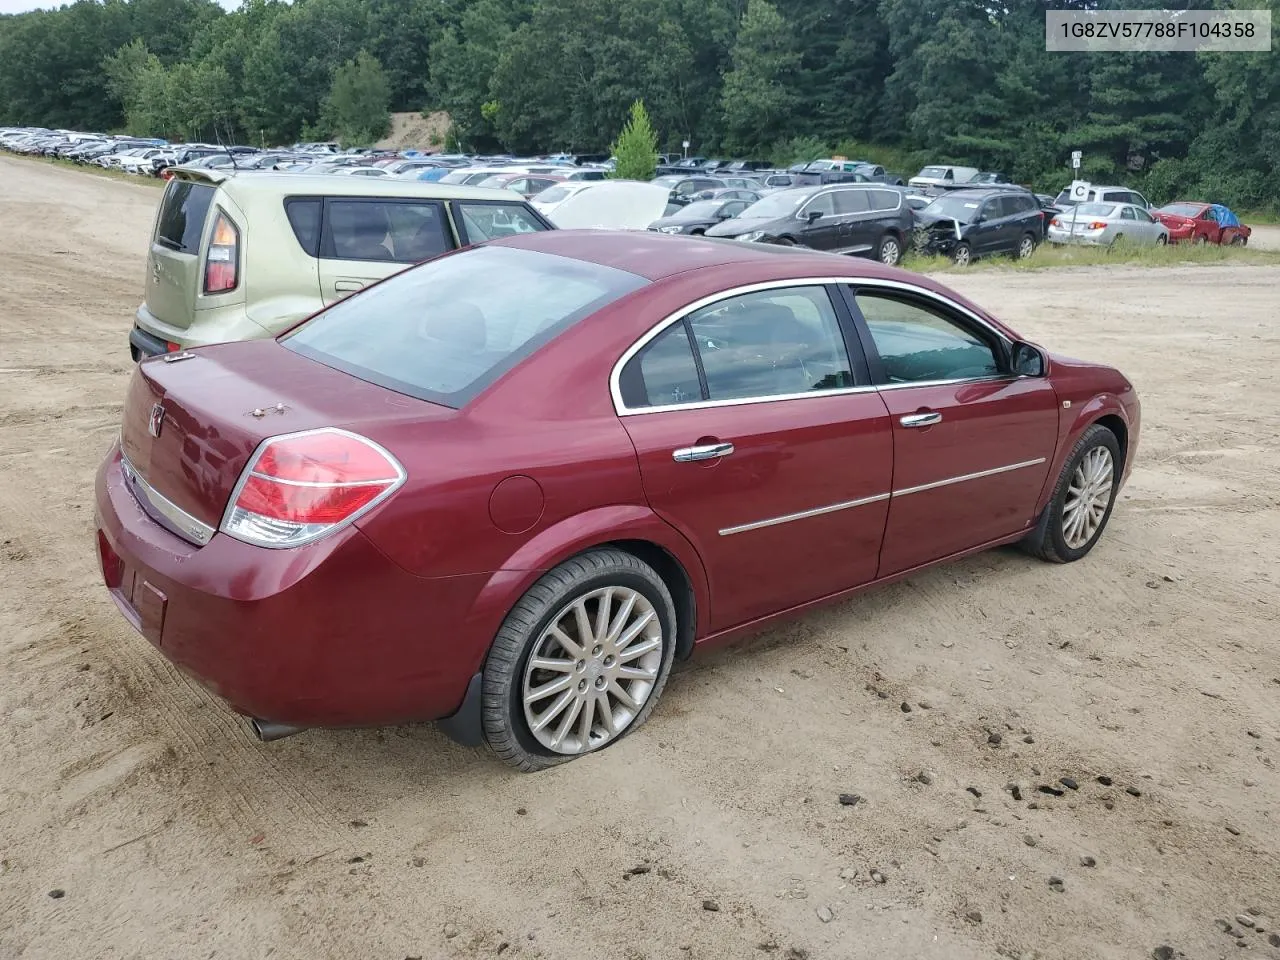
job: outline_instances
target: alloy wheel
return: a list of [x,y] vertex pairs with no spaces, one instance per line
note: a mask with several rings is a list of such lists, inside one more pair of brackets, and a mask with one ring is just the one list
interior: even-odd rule
[[521,693],[528,730],[542,747],[559,754],[574,755],[597,749],[621,735],[640,713],[654,689],[663,662],[664,644],[661,620],[651,602],[637,590],[615,586],[598,589],[574,599],[559,610],[534,645],[524,670]]
[[1081,549],[1091,541],[1101,527],[1110,503],[1114,478],[1115,463],[1111,453],[1105,446],[1095,446],[1082,457],[1072,476],[1062,511],[1062,532],[1065,543],[1073,550]]
[[956,248],[953,258],[956,266],[968,266],[971,260],[971,250],[966,246],[963,245]]
[[1027,259],[1034,253],[1035,247],[1035,243],[1031,237],[1025,236],[1021,242],[1018,251],[1018,257],[1021,259]]
[[880,250],[880,258],[881,262],[887,265],[893,266],[897,264],[901,257],[901,250],[897,241],[891,238],[886,238],[882,243]]

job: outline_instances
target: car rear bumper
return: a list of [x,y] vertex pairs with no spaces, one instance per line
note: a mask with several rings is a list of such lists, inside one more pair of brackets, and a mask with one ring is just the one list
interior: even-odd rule
[[1047,241],[1053,244],[1064,245],[1103,246],[1110,242],[1110,238],[1102,233],[1095,235],[1072,234],[1066,231],[1051,230],[1046,235]]
[[385,557],[362,532],[351,526],[311,545],[285,550],[260,549],[217,532],[204,548],[188,542],[153,521],[125,485],[118,446],[111,451],[98,472],[95,492],[98,553],[108,592],[127,620],[170,661],[245,715],[297,726],[363,726],[440,719],[458,711],[491,639],[480,634],[470,611],[488,575],[428,579],[414,576]]
[[137,326],[130,331],[129,341],[134,360],[140,360],[148,357],[160,355],[169,352],[169,343]]

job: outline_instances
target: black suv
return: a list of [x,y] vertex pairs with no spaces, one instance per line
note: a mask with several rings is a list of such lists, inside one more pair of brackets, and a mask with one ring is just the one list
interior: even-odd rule
[[913,227],[912,211],[901,191],[888,187],[841,184],[816,187],[799,187],[777,191],[762,198],[733,219],[709,228],[705,235],[786,245],[803,245],[819,250],[870,257],[888,264],[900,263]]
[[1021,258],[1029,257],[1044,239],[1045,219],[1037,198],[1029,191],[1015,187],[963,189],[950,191],[914,213],[917,223],[916,246],[922,253],[950,256],[958,265],[966,265],[975,258],[997,254],[1006,254]]

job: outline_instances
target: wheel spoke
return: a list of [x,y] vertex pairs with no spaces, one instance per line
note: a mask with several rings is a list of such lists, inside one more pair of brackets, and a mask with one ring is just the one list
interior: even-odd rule
[[584,749],[590,745],[590,740],[595,714],[596,696],[590,695],[586,699],[581,708],[578,736]]
[[531,724],[531,729],[535,733],[543,729],[556,717],[562,713],[569,702],[575,699],[573,690],[566,690],[557,699],[547,711]]
[[649,681],[653,680],[657,672],[656,668],[650,669],[641,668],[626,666],[620,666],[617,671],[617,678],[620,680],[632,680]]
[[581,598],[572,606],[576,623],[579,643],[583,649],[589,649],[594,635],[585,604],[585,598]]
[[572,675],[564,675],[525,693],[525,704],[533,704],[547,697],[560,692],[572,686],[574,681]]
[[557,745],[561,743],[564,737],[572,727],[582,709],[583,703],[583,699],[575,697],[572,702],[571,708],[565,712],[564,718],[560,723],[552,739],[552,745]]
[[640,595],[634,592],[630,592],[610,626],[607,635],[607,639],[616,641],[630,616]]
[[541,657],[532,657],[528,665],[530,669],[541,670],[563,673],[571,673],[575,665],[575,660]]
[[596,695],[597,705],[597,709],[600,715],[601,722],[610,737],[614,735],[617,731],[607,691],[598,691]]
[[611,693],[618,701],[628,708],[634,711],[638,711],[641,705],[615,680],[611,680],[607,688],[607,692]]
[[609,587],[604,590],[599,599],[595,627],[593,633],[593,639],[598,642],[603,641],[608,634],[611,621],[612,600],[615,588]]
[[634,645],[618,653],[617,657],[620,663],[625,663],[635,659],[658,648],[662,642],[658,639],[654,638]]
[[633,642],[657,615],[651,610],[638,617],[618,638],[616,645],[619,649],[624,649]]
[[565,633],[557,624],[551,627],[548,632],[550,637],[554,638],[564,650],[568,654],[575,659],[580,659],[584,656],[585,652],[582,647]]

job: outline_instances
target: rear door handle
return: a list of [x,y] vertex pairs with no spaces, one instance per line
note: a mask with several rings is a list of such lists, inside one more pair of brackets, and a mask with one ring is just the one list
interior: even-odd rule
[[932,412],[920,413],[902,416],[899,421],[902,426],[906,428],[920,428],[930,426],[938,423],[942,421],[942,413],[936,412]]
[[335,292],[356,292],[362,290],[365,285],[363,282],[352,280],[336,280],[334,286]]
[[691,462],[715,459],[731,455],[735,449],[733,443],[729,442],[716,443],[682,448],[672,451],[673,460],[677,462]]

